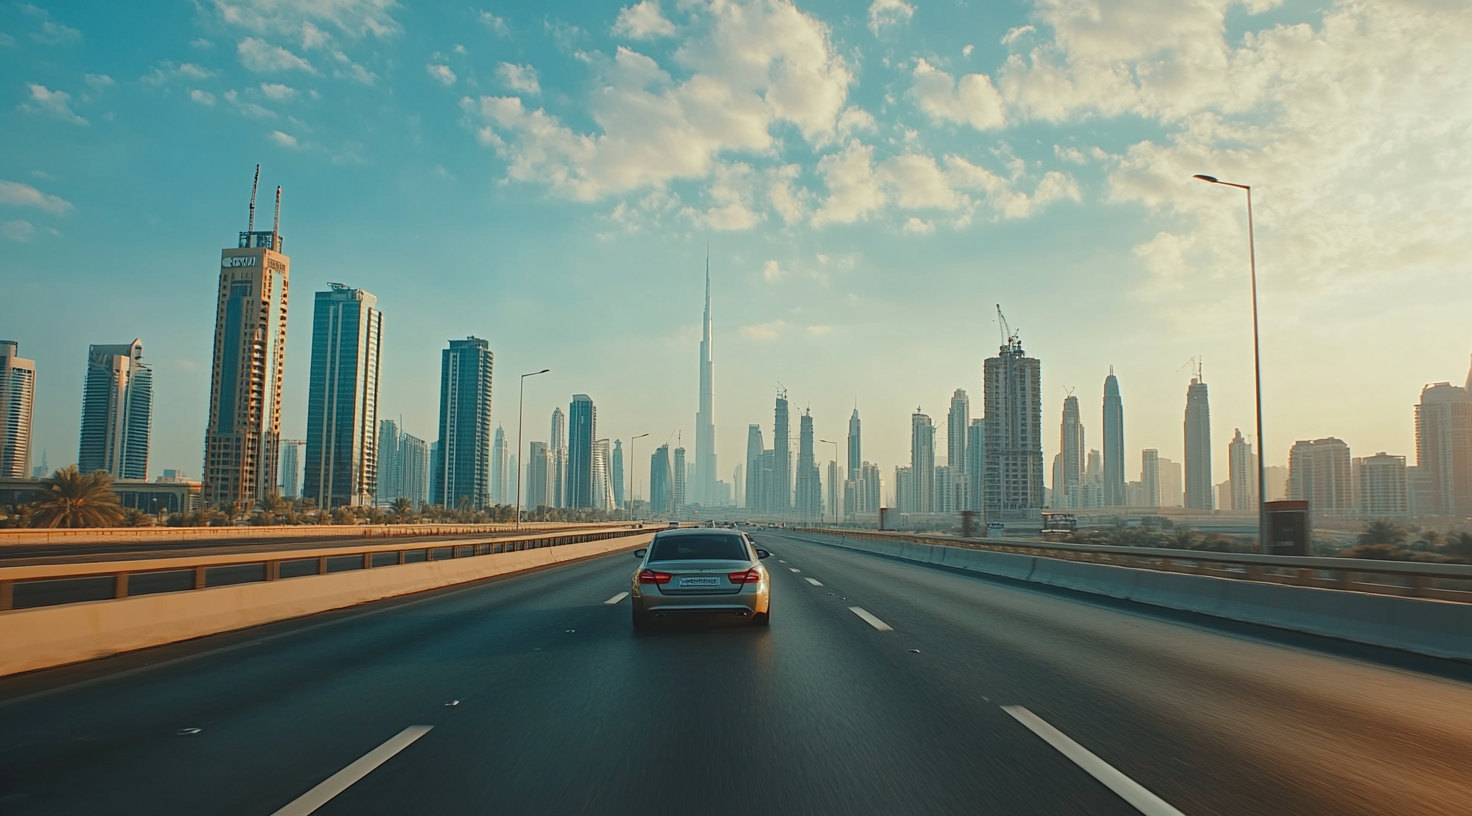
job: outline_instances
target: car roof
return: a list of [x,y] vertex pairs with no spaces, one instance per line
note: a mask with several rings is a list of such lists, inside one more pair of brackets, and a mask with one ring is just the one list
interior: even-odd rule
[[742,532],[725,528],[710,528],[700,527],[698,528],[689,528],[669,529],[656,533],[656,538],[664,538],[693,535],[710,536],[710,535],[743,536]]

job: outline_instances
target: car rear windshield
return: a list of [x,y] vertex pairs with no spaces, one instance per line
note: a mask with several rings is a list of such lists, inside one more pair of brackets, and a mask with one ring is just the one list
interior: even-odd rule
[[742,537],[733,535],[681,535],[655,539],[649,561],[694,560],[749,560],[749,555]]

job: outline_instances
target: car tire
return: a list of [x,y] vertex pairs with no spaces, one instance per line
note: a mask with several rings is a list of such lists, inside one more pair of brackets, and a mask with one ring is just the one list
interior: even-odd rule
[[767,627],[770,623],[770,607],[767,612],[757,613],[752,616],[752,625],[760,627]]
[[649,614],[645,611],[634,608],[632,614],[632,620],[633,628],[637,630],[644,630],[649,628],[651,624],[651,620]]

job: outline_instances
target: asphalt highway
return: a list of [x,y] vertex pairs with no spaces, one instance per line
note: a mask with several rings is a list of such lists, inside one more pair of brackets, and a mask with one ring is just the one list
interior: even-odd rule
[[636,635],[624,593],[636,560],[622,554],[0,682],[0,813],[7,814],[687,814],[1188,814],[1472,814],[1472,688],[1461,665],[1397,666],[1238,626],[1231,630],[1149,611],[825,546],[816,538],[762,530],[754,538],[772,552],[773,611],[770,629],[696,622]]

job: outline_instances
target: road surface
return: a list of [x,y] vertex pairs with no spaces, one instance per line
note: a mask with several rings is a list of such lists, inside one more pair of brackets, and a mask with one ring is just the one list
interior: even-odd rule
[[1472,811],[1472,689],[1465,666],[1413,659],[1401,666],[1355,657],[1329,642],[1198,622],[1192,618],[837,549],[801,534],[761,530],[754,537],[772,552],[773,612],[771,627],[681,626],[635,635],[624,593],[635,559],[622,554],[0,682],[0,811],[8,815],[97,813],[346,814],[1084,814],[1466,814]]

